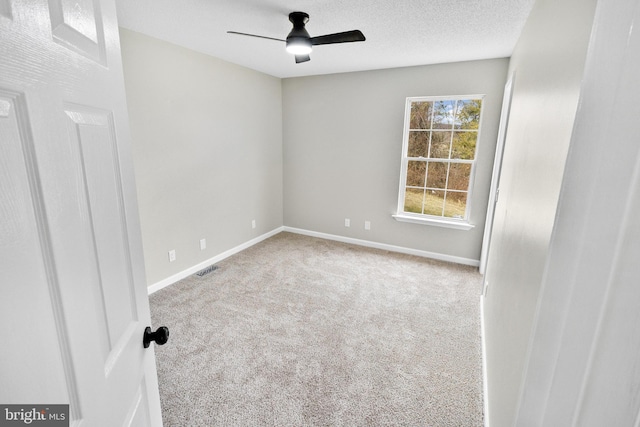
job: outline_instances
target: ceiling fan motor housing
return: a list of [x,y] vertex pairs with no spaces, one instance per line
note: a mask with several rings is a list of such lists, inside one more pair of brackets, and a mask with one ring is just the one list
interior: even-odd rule
[[302,12],[293,12],[289,14],[289,21],[293,24],[293,28],[286,38],[286,45],[288,50],[295,46],[309,51],[305,53],[311,52],[311,45],[310,36],[305,28],[305,24],[309,21],[309,14]]

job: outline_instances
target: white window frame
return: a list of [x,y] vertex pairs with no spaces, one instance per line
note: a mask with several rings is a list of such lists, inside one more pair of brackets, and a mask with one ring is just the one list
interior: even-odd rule
[[[485,108],[484,100],[485,94],[474,94],[476,95],[431,96],[407,97],[405,105],[405,115],[402,152],[401,157],[401,167],[399,187],[397,211],[393,216],[398,221],[437,226],[462,230],[471,230],[475,225],[470,223],[475,172],[477,161],[478,148],[480,143],[482,125],[482,119]],[[467,193],[467,200],[464,218],[454,218],[420,213],[406,212],[404,210],[405,196],[408,162],[415,159],[407,157],[410,127],[411,109],[412,103],[429,101],[432,102],[447,100],[455,101],[456,100],[478,99],[482,100],[482,104],[478,126],[475,151],[473,160],[457,160],[445,159],[450,163],[462,163],[471,164],[471,168]]]

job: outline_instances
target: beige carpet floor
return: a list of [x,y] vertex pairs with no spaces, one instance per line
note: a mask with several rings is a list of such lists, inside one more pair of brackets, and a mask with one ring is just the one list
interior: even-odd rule
[[164,426],[483,426],[479,315],[481,277],[474,268],[288,233],[281,233],[219,263],[217,270],[203,277],[191,276],[150,296],[153,325],[170,327],[170,341],[156,350]]

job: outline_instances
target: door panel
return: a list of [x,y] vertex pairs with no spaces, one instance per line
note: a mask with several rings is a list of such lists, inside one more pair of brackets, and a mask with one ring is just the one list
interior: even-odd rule
[[101,64],[106,65],[106,57],[102,16],[99,3],[92,0],[49,0],[49,7],[51,26],[54,41],[75,51]]
[[[74,386],[64,374],[70,370],[64,369],[63,362],[69,360],[66,333],[61,324],[61,308],[57,297],[57,284],[52,269],[52,256],[46,235],[41,232],[47,227],[39,194],[37,172],[34,168],[34,154],[24,96],[16,92],[0,88],[0,209],[0,270],[2,274],[2,297],[0,301],[0,321],[3,326],[0,359],[4,367],[0,371],[0,401],[4,403],[22,403],[26,401],[69,401],[68,385]],[[24,339],[37,333],[38,339]]]
[[109,112],[93,110],[87,107],[76,106],[65,110],[68,120],[69,135],[80,154],[77,158],[81,162],[73,168],[81,172],[88,203],[87,214],[90,220],[93,244],[92,250],[95,254],[95,274],[101,298],[100,308],[104,311],[103,324],[110,352],[116,346],[131,323],[137,321],[135,294],[133,287],[131,267],[129,261],[126,233],[122,208],[123,198],[117,162],[117,151],[112,116]]

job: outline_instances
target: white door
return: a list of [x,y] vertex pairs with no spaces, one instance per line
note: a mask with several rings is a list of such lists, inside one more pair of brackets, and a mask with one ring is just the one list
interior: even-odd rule
[[496,147],[489,200],[486,217],[479,269],[480,274],[484,275],[487,264],[496,205],[499,197],[499,188],[502,160],[511,104],[513,86],[515,75],[513,73],[505,85],[498,136]]
[[153,346],[143,349],[143,332],[150,319],[144,275],[140,232],[115,7],[113,0],[0,0],[0,404],[70,404],[71,426],[161,426],[160,408]]

